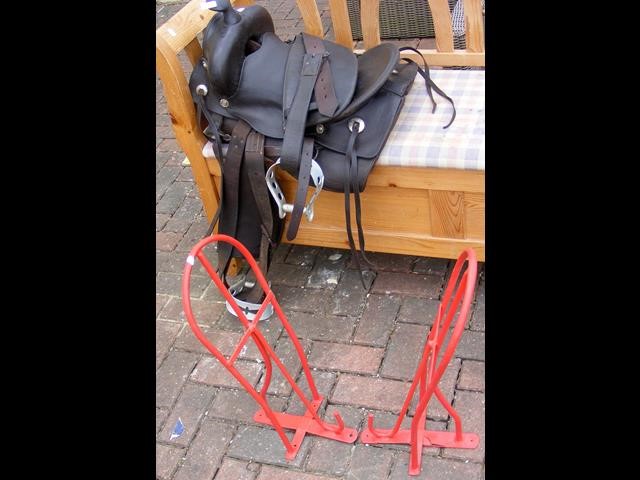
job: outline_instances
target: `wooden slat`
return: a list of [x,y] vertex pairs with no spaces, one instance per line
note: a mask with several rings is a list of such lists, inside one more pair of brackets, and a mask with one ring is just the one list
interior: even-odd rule
[[439,52],[450,52],[454,51],[453,42],[452,19],[447,0],[428,0],[428,1],[432,15],[436,40],[436,47]]
[[464,192],[440,191],[431,191],[429,197],[429,203],[431,210],[431,232],[433,236],[451,238],[461,239],[465,238],[465,223],[464,196]]
[[[156,35],[162,37],[166,42],[170,49],[177,53],[186,47],[196,36],[200,32],[204,29],[214,14],[212,10],[200,8],[203,0],[192,0],[186,5],[156,31]],[[231,0],[231,3],[236,7],[244,6],[253,4],[254,0]]]
[[315,0],[296,0],[297,5],[303,19],[305,27],[305,32],[322,38],[324,37],[323,28],[319,11]]
[[389,166],[376,166],[372,169],[367,181],[367,187],[374,186],[405,188],[413,188],[429,190],[445,190],[484,193],[485,189],[485,171],[438,168]]
[[484,30],[481,1],[479,0],[464,0],[464,7],[465,25],[466,31],[465,35],[466,49],[471,52],[484,52]]
[[[411,236],[404,236],[385,231],[364,230],[367,251],[455,259],[459,256],[460,252],[467,248],[473,248],[479,261],[485,261],[485,240],[467,239],[458,239],[440,238],[424,234],[417,233]],[[348,249],[348,242],[344,227],[338,227],[331,229],[314,225],[316,221],[310,223],[303,219],[296,237],[293,242],[288,242],[284,235],[282,239],[283,243],[293,243],[301,245],[318,246],[333,248]],[[355,240],[357,245],[357,232],[354,232]]]
[[197,124],[194,105],[184,72],[177,56],[161,36],[156,37],[156,67],[162,83],[172,125],[178,143],[189,159],[191,164],[193,173],[207,215],[210,221],[216,210],[219,200],[206,162],[202,154],[202,148],[207,141]]
[[379,0],[360,0],[361,27],[363,38],[364,48],[367,49],[374,47],[380,43],[379,9]]
[[[430,215],[428,201],[429,192],[425,190],[413,189],[403,189],[400,196],[396,190],[382,187],[368,187],[361,193],[362,219],[362,224],[365,229],[394,232],[398,235],[405,233],[410,234],[417,231],[426,233],[430,233]],[[345,225],[344,200],[344,193],[323,191],[314,205],[314,218],[313,223],[331,228]],[[295,198],[297,183],[288,181],[280,183],[286,199]],[[351,208],[352,230],[356,232],[355,211],[354,201],[352,197],[351,202]],[[307,196],[307,201],[312,194],[313,190],[309,188]],[[393,217],[393,221],[388,220]]]
[[[433,49],[418,49],[425,58],[429,66],[466,66],[485,67],[485,52],[468,52],[464,50],[457,50],[453,52],[439,52]],[[402,52],[401,57],[410,58],[422,65],[422,60],[417,54],[410,52]],[[353,51],[359,55],[364,52],[364,49],[357,49]]]
[[336,43],[338,43],[352,50],[354,43],[353,36],[349,19],[347,3],[345,0],[329,0],[330,10]]
[[192,66],[196,64],[202,56],[202,48],[197,38],[195,38],[185,46],[185,51],[189,59]]
[[[373,187],[398,188],[395,195],[402,195],[404,189],[439,190],[450,191],[460,191],[485,194],[485,171],[475,170],[447,169],[443,168],[406,167],[390,166],[374,166],[368,178],[366,188]],[[206,159],[211,175],[220,176],[220,171],[216,159]],[[294,178],[284,172],[279,171],[279,177],[284,182],[295,182]]]
[[465,230],[466,238],[471,239],[485,239],[485,194],[465,192],[464,196],[465,214]]

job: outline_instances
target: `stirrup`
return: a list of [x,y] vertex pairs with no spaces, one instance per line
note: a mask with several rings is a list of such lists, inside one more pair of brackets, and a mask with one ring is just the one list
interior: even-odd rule
[[[276,162],[270,166],[266,173],[265,178],[268,188],[273,198],[278,206],[279,216],[281,219],[285,217],[286,213],[290,213],[294,210],[294,205],[287,202],[274,174],[274,168],[282,162],[279,157]],[[316,189],[304,208],[303,212],[310,223],[313,220],[314,214],[313,206],[315,201],[322,189],[324,182],[324,175],[322,169],[313,158],[310,171],[311,177]]]
[[[233,282],[229,284],[228,290],[237,305],[242,311],[248,320],[253,320],[261,307],[262,303],[254,303],[238,299],[238,295],[246,288],[255,288],[256,282],[247,279],[247,274],[249,270],[249,265],[244,265],[238,275],[233,277]],[[268,304],[259,320],[266,320],[272,316],[274,311],[272,304]],[[229,301],[225,301],[227,311],[234,316],[238,316]]]

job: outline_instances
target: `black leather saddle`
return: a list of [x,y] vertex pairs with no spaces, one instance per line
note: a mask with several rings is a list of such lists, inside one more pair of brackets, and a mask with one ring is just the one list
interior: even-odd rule
[[[313,220],[313,202],[323,188],[345,194],[346,229],[353,258],[362,273],[363,284],[370,284],[375,273],[373,266],[366,258],[359,195],[365,188],[367,178],[392,129],[417,73],[425,78],[429,96],[433,102],[432,89],[454,104],[430,79],[425,61],[424,69],[414,62],[400,59],[400,49],[391,44],[381,44],[358,56],[344,46],[304,33],[299,34],[293,41],[284,42],[275,35],[273,22],[266,8],[254,4],[238,12],[225,0],[219,0],[213,9],[221,13],[213,17],[203,34],[203,56],[190,77],[190,89],[198,110],[198,118],[204,117],[208,123],[205,133],[212,142],[216,157],[221,164],[223,182],[220,207],[211,228],[219,218],[219,232],[238,238],[258,259],[264,272],[268,270],[270,250],[280,241],[286,213],[292,214],[286,236],[290,241],[295,237],[303,215]],[[296,197],[288,204],[273,174],[278,166],[298,179]],[[219,268],[226,271],[230,258],[237,255],[228,245],[219,245]],[[351,228],[350,196],[353,192],[360,251],[356,251]],[[308,186],[317,189],[305,206]],[[358,253],[368,267],[363,269]],[[258,292],[250,296],[257,301]]]

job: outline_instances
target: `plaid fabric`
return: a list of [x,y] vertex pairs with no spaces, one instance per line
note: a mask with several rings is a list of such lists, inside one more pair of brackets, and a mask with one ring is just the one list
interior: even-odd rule
[[[431,70],[431,78],[455,102],[457,115],[452,125],[446,129],[441,128],[449,122],[452,110],[451,104],[434,92],[434,98],[437,103],[436,113],[432,113],[432,104],[426,92],[424,79],[418,74],[395,125],[377,162],[378,165],[446,168],[480,170],[484,170],[485,160],[485,120],[484,111],[485,103],[484,70]],[[204,157],[214,157],[212,144],[208,141],[203,150]]]
[[452,110],[451,104],[434,92],[434,98],[437,103],[436,113],[432,113],[432,104],[426,92],[424,79],[418,74],[397,121],[377,162],[378,165],[446,168],[480,170],[485,169],[485,90],[484,86],[485,74],[484,70],[430,70],[431,78],[455,103],[457,115],[452,125],[446,129],[441,128],[449,122]]

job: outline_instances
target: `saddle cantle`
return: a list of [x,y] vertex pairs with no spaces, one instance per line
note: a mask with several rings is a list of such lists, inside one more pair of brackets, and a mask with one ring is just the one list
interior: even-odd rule
[[[286,238],[292,240],[296,235],[302,216],[313,219],[313,202],[322,188],[345,193],[346,230],[353,258],[362,273],[363,284],[373,281],[373,265],[366,259],[359,195],[364,190],[367,178],[393,127],[417,73],[425,77],[428,93],[433,101],[431,88],[454,104],[429,78],[426,62],[424,71],[413,61],[400,58],[400,49],[391,44],[381,44],[359,55],[336,43],[303,32],[287,43],[275,36],[273,21],[267,9],[255,4],[237,12],[227,0],[222,0],[212,9],[218,11],[203,32],[203,58],[194,67],[190,80],[191,93],[198,108],[198,118],[204,116],[208,123],[205,133],[214,145],[216,159],[221,162],[222,190],[219,214],[219,232],[238,238],[259,259],[263,272],[268,270],[270,251],[280,241],[285,213],[292,213]],[[294,203],[287,203],[272,172],[277,165],[299,180]],[[359,248],[357,253],[351,230],[350,193],[354,195]],[[230,258],[238,255],[230,247],[219,250],[219,268],[226,271]],[[241,282],[234,282],[235,293],[257,302],[260,292],[254,288],[250,294]],[[308,186],[316,186],[316,192],[305,206]],[[358,252],[368,268],[362,269]]]

